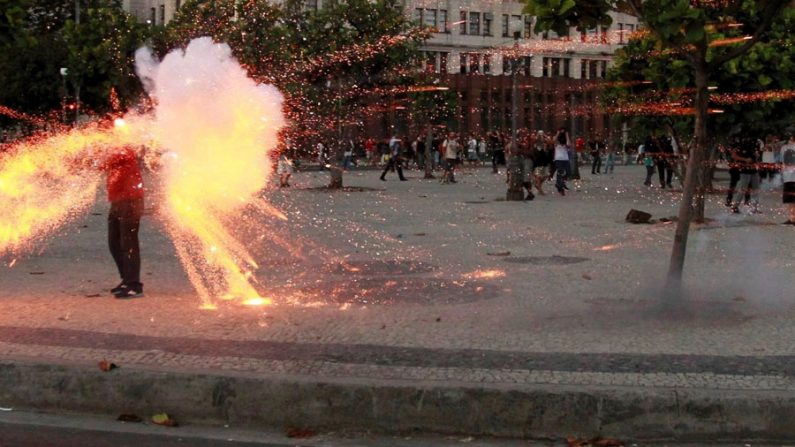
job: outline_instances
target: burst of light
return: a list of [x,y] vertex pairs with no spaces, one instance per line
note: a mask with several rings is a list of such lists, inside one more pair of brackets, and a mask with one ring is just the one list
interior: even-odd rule
[[262,306],[271,305],[273,301],[269,298],[257,297],[253,297],[255,298],[250,298],[243,301],[242,303],[247,306]]
[[114,127],[119,128],[124,127],[126,124],[125,120],[122,118],[118,118],[114,119]]
[[489,270],[478,270],[467,276],[476,279],[493,279],[500,278],[506,276],[506,273],[502,270],[494,269]]
[[592,249],[595,251],[610,251],[615,249],[619,247],[619,244],[607,244],[609,245],[605,245]]

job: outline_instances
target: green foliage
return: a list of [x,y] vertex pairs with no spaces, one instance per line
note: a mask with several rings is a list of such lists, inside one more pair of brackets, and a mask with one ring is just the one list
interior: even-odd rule
[[[615,54],[615,63],[609,72],[608,79],[612,82],[605,93],[608,106],[673,102],[692,103],[693,75],[689,62],[681,53],[656,51],[656,39],[650,34],[643,38],[633,40]],[[795,10],[788,9],[778,16],[762,39],[745,54],[728,62],[721,68],[713,71],[710,84],[715,88],[714,95],[752,93],[793,89],[795,82],[795,49],[791,30],[795,28]],[[713,101],[709,107],[724,110],[723,114],[711,115],[709,127],[713,130],[713,139],[722,140],[741,130],[756,135],[778,132],[795,120],[795,109],[790,101],[766,100],[729,104]],[[692,135],[692,117],[652,115],[630,115],[633,131],[641,135],[664,131],[669,124],[680,130],[681,135],[688,140]],[[714,57],[712,53],[725,51],[722,47],[713,47],[708,54],[708,58]],[[709,40],[716,39],[710,34]]]
[[[147,39],[147,27],[137,24],[132,17],[123,12],[119,3],[112,0],[93,0],[88,7],[82,8],[79,26],[74,19],[74,1],[68,0],[0,0],[3,14],[0,18],[0,86],[0,104],[28,113],[43,113],[60,109],[65,94],[72,97],[77,86],[81,86],[81,108],[101,112],[109,109],[109,95],[112,86],[116,89],[122,102],[129,101],[140,92],[140,86],[133,75],[132,54]],[[60,73],[60,68],[67,68],[69,72],[65,91],[64,80]]]

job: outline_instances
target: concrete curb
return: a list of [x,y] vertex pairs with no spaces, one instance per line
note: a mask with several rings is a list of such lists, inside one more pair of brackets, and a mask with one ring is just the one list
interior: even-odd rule
[[386,434],[414,432],[532,438],[559,438],[572,435],[587,437],[599,435],[629,439],[668,439],[689,440],[744,439],[795,440],[795,393],[615,387],[576,387],[551,385],[517,386],[348,379],[341,380],[300,377],[258,376],[228,372],[171,372],[130,366],[105,373],[95,367],[4,360],[0,362],[0,405],[31,410],[104,414],[134,413],[144,417],[164,411],[175,416],[181,423],[224,424],[240,428],[310,428],[320,431],[367,430]]

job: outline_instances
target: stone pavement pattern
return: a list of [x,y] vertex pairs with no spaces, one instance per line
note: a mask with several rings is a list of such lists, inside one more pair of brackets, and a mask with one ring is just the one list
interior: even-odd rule
[[[409,172],[410,182],[379,182],[375,171],[355,171],[345,175],[349,190],[333,193],[318,187],[328,180],[325,173],[298,173],[293,188],[264,193],[291,218],[285,223],[240,226],[261,267],[256,276],[263,295],[274,298],[274,306],[256,307],[221,301],[217,310],[202,310],[155,215],[145,218],[142,231],[146,299],[115,301],[106,292],[114,284],[115,271],[105,247],[105,203],[62,230],[36,253],[0,270],[0,356],[6,359],[31,358],[92,364],[105,357],[119,364],[182,370],[217,370],[298,376],[499,384],[564,384],[746,390],[795,390],[794,229],[780,225],[780,192],[762,193],[766,214],[731,216],[720,205],[722,196],[709,196],[708,213],[716,222],[692,231],[686,273],[688,296],[676,305],[666,307],[658,292],[669,256],[674,224],[630,225],[622,221],[630,207],[648,211],[656,218],[676,215],[678,194],[642,186],[642,166],[618,166],[614,175],[588,176],[566,197],[549,194],[527,203],[504,202],[504,176],[494,176],[485,169],[465,170],[455,186],[420,180],[421,173]],[[280,247],[264,245],[256,233],[264,228],[277,232],[290,244]],[[157,208],[157,191],[149,196],[149,207]]]

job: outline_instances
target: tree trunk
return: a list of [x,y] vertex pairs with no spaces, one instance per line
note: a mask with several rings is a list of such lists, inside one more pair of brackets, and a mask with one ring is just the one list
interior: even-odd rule
[[693,220],[697,223],[701,223],[705,222],[705,204],[707,191],[712,191],[712,177],[714,173],[714,168],[713,161],[715,152],[714,147],[706,151],[708,154],[705,161],[700,168],[697,190],[698,192],[695,197],[694,214]]
[[424,179],[434,179],[433,171],[432,150],[433,137],[432,133],[433,127],[429,126],[427,130],[426,137],[424,153]]
[[343,186],[343,170],[340,166],[332,165],[329,170],[330,176],[330,182],[328,186],[329,189],[341,189]]
[[506,195],[506,201],[520,201],[524,200],[524,188],[522,182],[522,161],[520,157],[513,155],[511,155],[508,161],[507,174],[508,172],[508,184],[509,186]]
[[707,109],[709,98],[709,92],[707,87],[708,75],[706,60],[706,47],[703,47],[694,57],[695,84],[696,88],[695,107],[695,141],[690,151],[683,189],[683,196],[679,208],[678,219],[670,261],[667,282],[669,292],[673,292],[673,297],[679,296],[678,291],[681,287],[689,231],[694,209],[694,199],[697,195],[703,198],[704,192],[703,183],[699,183],[706,153],[707,133]]

